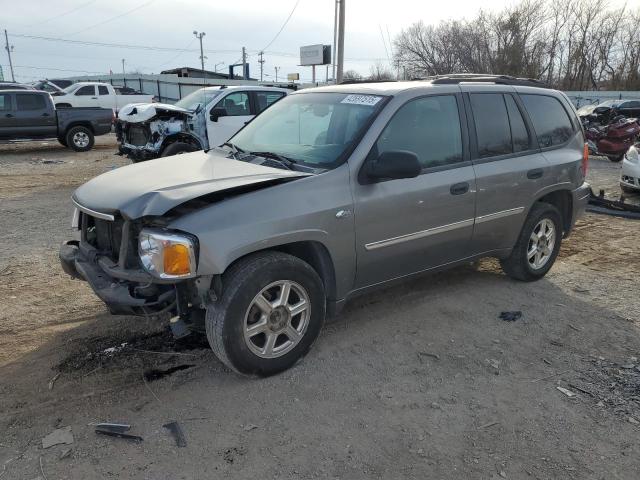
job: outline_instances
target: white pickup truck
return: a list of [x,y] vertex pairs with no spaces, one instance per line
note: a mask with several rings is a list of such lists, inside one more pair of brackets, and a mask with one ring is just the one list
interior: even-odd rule
[[111,84],[98,82],[78,82],[66,88],[61,92],[57,92],[52,94],[55,104],[57,108],[72,107],[95,107],[110,108],[117,112],[126,105],[133,103],[150,103],[154,99],[153,95],[141,94],[119,94]]

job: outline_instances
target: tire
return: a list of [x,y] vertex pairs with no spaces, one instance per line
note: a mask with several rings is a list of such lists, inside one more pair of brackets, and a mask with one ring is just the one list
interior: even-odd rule
[[[319,334],[325,319],[326,309],[326,299],[323,284],[318,274],[310,265],[296,257],[278,252],[264,252],[251,255],[237,262],[223,275],[221,296],[217,301],[208,305],[206,312],[206,330],[209,343],[216,356],[228,367],[243,375],[269,376],[288,369],[306,355]],[[286,305],[273,308],[272,304],[281,301],[282,282],[289,282],[290,291]],[[306,294],[307,309],[289,317],[288,308],[301,304]],[[273,309],[268,316],[258,303]],[[274,336],[272,350],[267,345],[267,338]],[[289,336],[284,330],[291,332],[291,326],[299,335]],[[246,332],[247,326],[254,326],[253,336]],[[260,295],[265,302],[255,302]]]
[[62,145],[66,147],[68,146],[66,140],[64,136],[60,136],[59,138],[58,136],[58,142]]
[[[535,281],[543,277],[551,268],[559,252],[563,234],[561,215],[556,207],[547,203],[537,202],[532,207],[526,220],[516,243],[509,257],[500,261],[503,271],[511,278],[522,281]],[[554,231],[553,245],[550,250],[546,244],[548,255],[541,254],[540,260],[545,262],[537,267],[530,259],[530,253],[534,247],[532,239],[533,234],[540,231],[541,225],[548,227],[552,224]],[[539,258],[534,253],[533,262]],[[545,245],[549,238],[545,235]]]
[[608,156],[608,158],[611,162],[618,163],[623,160],[624,156],[624,154],[617,156]]
[[76,126],[69,129],[65,135],[65,139],[67,146],[75,151],[80,152],[88,151],[93,147],[95,139],[91,130],[83,126]]
[[192,144],[187,143],[183,142],[176,142],[170,144],[164,148],[161,154],[161,157],[166,157],[186,153],[193,152],[198,150],[198,148]]

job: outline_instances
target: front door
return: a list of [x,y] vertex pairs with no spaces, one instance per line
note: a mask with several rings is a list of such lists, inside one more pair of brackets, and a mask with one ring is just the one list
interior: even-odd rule
[[360,288],[453,262],[469,256],[475,210],[475,176],[465,148],[466,134],[460,123],[462,103],[459,94],[420,97],[409,101],[399,108],[381,134],[365,162],[374,161],[382,152],[401,150],[415,152],[422,166],[422,173],[416,178],[391,180],[368,184],[361,178],[351,180],[354,195],[357,261],[356,288]]
[[12,106],[12,95],[14,94],[0,92],[0,137],[10,138],[14,136],[16,132],[15,117],[15,113]]
[[56,137],[57,133],[57,121],[55,114],[46,98],[47,94],[37,93],[15,93],[15,100],[14,123],[17,136],[33,138],[38,137],[47,138]]
[[99,106],[97,93],[95,85],[84,85],[75,91],[72,105],[76,107],[95,107]]
[[[231,92],[225,96],[207,112],[207,134],[210,147],[219,146],[228,140],[250,120],[253,118],[249,92],[238,91],[236,92]],[[211,114],[214,109],[223,115],[212,117]]]

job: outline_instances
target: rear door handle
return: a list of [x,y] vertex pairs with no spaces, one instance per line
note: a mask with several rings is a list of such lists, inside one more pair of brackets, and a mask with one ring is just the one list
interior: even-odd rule
[[47,117],[50,115],[48,113],[44,113],[43,112],[42,117]]
[[461,182],[455,184],[450,187],[450,193],[453,195],[459,195],[467,193],[469,190],[469,183],[465,182]]
[[98,97],[90,97],[93,99],[98,99]]
[[538,179],[542,177],[543,175],[543,169],[541,168],[536,168],[538,169],[533,169],[528,171],[527,174],[527,178],[530,179]]
[[9,113],[4,116],[7,118],[12,118],[13,116],[13,115]]

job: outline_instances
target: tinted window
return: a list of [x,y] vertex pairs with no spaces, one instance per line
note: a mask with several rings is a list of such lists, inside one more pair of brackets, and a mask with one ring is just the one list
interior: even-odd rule
[[98,86],[99,95],[108,95],[109,93],[109,92],[106,86],[105,86],[99,85],[101,86]]
[[456,98],[451,95],[425,97],[411,101],[399,109],[387,125],[378,140],[376,145],[378,155],[384,151],[399,150],[407,150],[416,153],[423,168],[445,165],[462,161],[462,140],[459,116]]
[[46,103],[44,98],[42,95],[34,94],[17,94],[16,97],[17,110],[37,110],[46,109]]
[[227,116],[242,116],[251,115],[250,110],[249,95],[244,92],[236,92],[228,95],[217,104],[215,108],[223,108],[227,111]]
[[10,95],[8,94],[1,94],[0,97],[0,110],[4,111],[12,109],[11,108],[11,102]]
[[562,144],[569,140],[573,134],[573,127],[566,111],[558,99],[544,95],[520,95],[531,119],[539,143],[541,148]]
[[78,89],[75,94],[77,96],[91,96],[95,95],[95,87],[93,86],[83,86]]
[[478,156],[482,158],[512,153],[512,144],[510,126],[505,102],[502,94],[470,94],[476,131],[478,147]]
[[280,92],[256,92],[257,109],[257,113],[259,113],[266,109],[269,106],[284,96],[284,93]]
[[511,132],[513,152],[519,152],[529,150],[530,145],[528,132],[524,121],[515,101],[511,95],[504,95],[505,100],[509,117]]

